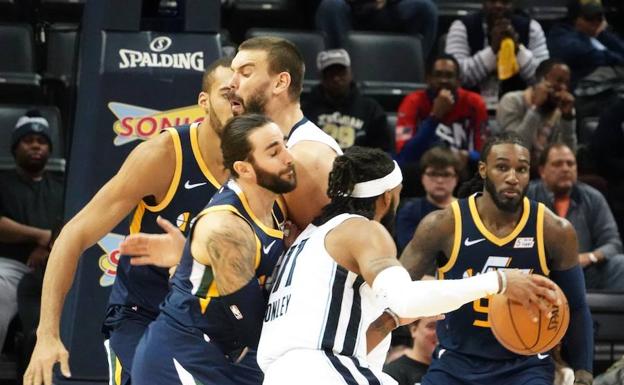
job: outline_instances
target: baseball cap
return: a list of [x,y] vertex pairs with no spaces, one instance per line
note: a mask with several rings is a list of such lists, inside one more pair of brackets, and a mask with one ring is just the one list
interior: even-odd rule
[[348,52],[344,49],[333,49],[319,52],[317,59],[317,67],[319,71],[322,71],[328,67],[332,65],[341,65],[346,67],[350,67],[350,58]]
[[572,18],[581,17],[588,19],[593,19],[600,16],[604,15],[604,9],[601,0],[573,0],[569,2],[568,9],[569,13]]
[[50,128],[47,119],[41,116],[40,111],[32,110],[29,111],[23,116],[19,118],[11,135],[11,150],[14,151],[20,140],[25,136],[32,133],[39,134],[45,137],[49,144],[52,145]]

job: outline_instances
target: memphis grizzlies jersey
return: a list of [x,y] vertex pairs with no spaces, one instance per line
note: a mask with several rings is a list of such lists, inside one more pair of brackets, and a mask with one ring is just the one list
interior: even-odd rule
[[289,149],[301,141],[311,141],[323,143],[327,145],[335,151],[337,155],[342,155],[343,152],[335,139],[326,133],[312,122],[307,119],[304,116],[299,122],[295,124],[291,130],[286,144]]
[[[170,135],[174,145],[176,163],[173,178],[165,197],[159,204],[155,205],[150,204],[144,200],[138,205],[131,217],[130,226],[130,233],[164,233],[155,221],[159,215],[173,223],[186,235],[189,229],[191,219],[204,208],[206,204],[220,187],[216,179],[211,173],[201,155],[198,143],[198,134],[199,122],[194,124],[167,129],[163,134]],[[150,313],[157,315],[159,305],[164,299],[168,291],[168,269],[151,266],[131,266],[129,257],[125,256],[120,258],[115,281],[109,302],[110,305],[118,305],[137,306]]]
[[[216,284],[212,268],[196,261],[193,257],[190,250],[190,240],[187,240],[180,263],[172,279],[172,288],[161,308],[161,313],[183,326],[200,330],[222,349],[225,353],[244,347],[239,344],[238,334],[232,325],[230,319],[233,315],[221,300]],[[274,215],[275,228],[268,227],[261,222],[250,209],[248,202],[243,192],[234,180],[229,180],[211,200],[206,208],[196,217],[198,218],[210,212],[221,211],[229,211],[240,217],[250,224],[255,234],[257,247],[255,256],[256,276],[263,288],[265,281],[272,273],[277,262],[283,251],[283,233],[280,228],[281,224],[279,219]]]
[[[476,200],[479,195],[475,194],[466,199],[453,202],[452,209],[455,220],[454,242],[451,254],[445,264],[437,269],[438,279],[459,279],[499,269],[519,269],[525,272],[549,276],[549,270],[546,261],[543,232],[544,212],[544,205],[524,197],[522,215],[515,229],[503,238],[497,237],[486,228],[478,214]],[[488,320],[488,298],[483,298],[469,303],[454,311],[447,314],[444,320],[438,322],[437,330],[440,346],[445,349],[472,356],[495,360],[510,359],[520,357],[502,346],[493,335]]]
[[338,365],[338,356],[347,356],[365,363],[367,346],[365,334],[369,324],[381,314],[383,310],[376,300],[372,290],[362,277],[351,272],[339,265],[328,253],[325,247],[326,234],[347,219],[361,216],[347,214],[340,214],[319,227],[310,224],[284,255],[274,273],[268,304],[265,314],[262,332],[258,349],[258,365],[266,373],[270,365],[290,351],[297,350],[309,350],[322,351],[334,365]]

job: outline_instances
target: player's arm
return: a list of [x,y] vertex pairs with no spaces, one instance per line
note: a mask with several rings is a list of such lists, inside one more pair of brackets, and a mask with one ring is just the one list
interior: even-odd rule
[[305,229],[321,212],[322,208],[330,202],[327,192],[328,184],[328,176],[332,168],[336,153],[325,144],[309,141],[302,141],[289,149],[295,161],[295,167],[297,174],[297,186],[295,190],[283,196],[288,209],[289,220],[293,222],[301,229]]
[[[52,383],[52,366],[60,361],[62,373],[66,376],[70,375],[68,364],[68,353],[60,340],[59,331],[60,318],[66,294],[71,287],[79,258],[83,251],[99,240],[125,218],[144,196],[165,194],[174,171],[175,156],[171,150],[172,141],[169,135],[162,135],[154,139],[139,145],[130,154],[116,175],[100,189],[87,205],[70,220],[61,231],[50,254],[42,289],[41,317],[37,331],[37,342],[28,368],[24,376],[24,385],[44,383],[48,385]],[[170,170],[162,165],[173,165]]]
[[215,281],[220,298],[227,307],[226,311],[230,317],[232,323],[237,329],[245,345],[255,349],[258,344],[266,302],[263,292],[255,275],[255,262],[258,251],[256,237],[250,225],[242,218],[232,213],[224,211],[209,213],[201,217],[197,222],[193,231],[191,246],[191,251],[194,259],[203,264],[212,267]]
[[563,352],[564,358],[575,371],[575,384],[591,385],[592,379],[594,346],[593,341],[593,323],[586,300],[586,294],[584,276],[578,260],[578,241],[573,227],[568,221],[555,215],[549,210],[545,208],[544,225],[544,237],[546,251],[551,272],[550,276],[554,282],[558,284],[566,296],[570,310],[570,324],[563,341]]

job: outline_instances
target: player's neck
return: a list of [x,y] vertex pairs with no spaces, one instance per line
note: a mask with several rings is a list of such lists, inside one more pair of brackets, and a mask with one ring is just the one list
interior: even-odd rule
[[253,214],[265,225],[272,228],[273,224],[272,210],[278,195],[254,183],[249,183],[241,179],[237,179],[236,182],[242,190]]
[[289,136],[292,127],[302,119],[304,115],[300,107],[300,103],[298,102],[280,103],[276,101],[272,106],[268,106],[267,111],[267,115],[279,126],[286,137]]
[[221,144],[221,139],[209,122],[208,117],[205,117],[198,127],[198,142],[201,156],[210,171],[219,183],[223,184],[229,176],[229,172],[226,171],[223,165],[223,158],[220,146]]
[[490,195],[485,191],[476,201],[477,211],[482,221],[489,230],[496,234],[496,229],[505,228],[511,224],[516,225],[523,213],[523,206],[521,203],[515,212],[509,212],[499,209]]

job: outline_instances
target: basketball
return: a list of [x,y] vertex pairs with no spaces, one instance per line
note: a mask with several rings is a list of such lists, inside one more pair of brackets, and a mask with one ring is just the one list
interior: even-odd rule
[[558,286],[556,292],[561,304],[552,306],[552,317],[548,318],[546,312],[540,311],[538,322],[533,322],[528,311],[519,303],[511,301],[503,295],[495,295],[490,298],[488,318],[494,335],[503,346],[512,352],[523,355],[532,355],[547,352],[558,344],[565,334],[569,323],[570,317],[567,299]]

